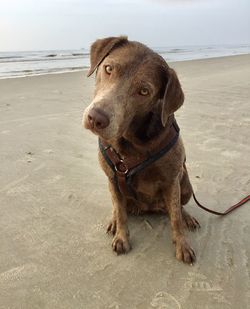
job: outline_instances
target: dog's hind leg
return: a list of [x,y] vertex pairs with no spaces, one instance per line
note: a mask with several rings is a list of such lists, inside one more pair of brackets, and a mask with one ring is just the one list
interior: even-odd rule
[[183,220],[182,212],[182,208],[180,199],[181,195],[180,184],[179,179],[176,179],[172,186],[167,189],[164,199],[168,210],[171,224],[172,234],[172,238],[176,248],[176,258],[181,261],[191,264],[195,261],[195,254],[193,250],[189,244],[187,240],[184,232],[185,224]]
[[182,175],[180,182],[181,192],[181,205],[183,205],[187,204],[190,199],[192,195],[193,191],[191,183],[189,179],[188,173],[184,162],[183,166]]
[[[192,186],[189,179],[188,173],[184,162],[183,169],[182,177],[180,182],[181,192],[181,205],[184,205],[188,203],[192,195],[193,191]],[[183,220],[186,226],[186,228],[192,231],[197,230],[195,229],[200,228],[200,225],[198,221],[193,217],[182,207],[182,212]]]
[[200,224],[199,223],[196,219],[196,218],[192,216],[182,207],[182,212],[183,220],[185,224],[187,229],[193,231],[194,231],[199,228],[200,228]]
[[116,217],[116,213],[114,205],[113,204],[112,218],[107,228],[107,233],[113,235],[113,237],[116,233],[117,223]]

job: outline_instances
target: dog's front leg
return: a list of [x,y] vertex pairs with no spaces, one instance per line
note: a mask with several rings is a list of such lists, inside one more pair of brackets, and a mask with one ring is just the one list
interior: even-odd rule
[[112,247],[114,251],[118,254],[126,253],[130,250],[129,237],[129,233],[127,223],[127,219],[126,200],[116,189],[113,183],[109,181],[109,187],[111,194],[113,206],[113,216],[112,221],[109,227],[108,228],[108,232],[110,228],[112,232],[113,229],[114,237],[112,243]]
[[191,264],[195,261],[195,253],[191,247],[188,243],[184,234],[184,224],[182,216],[181,203],[180,183],[178,179],[176,179],[175,183],[167,190],[165,198],[170,218],[172,231],[172,238],[176,248],[176,258],[181,261]]

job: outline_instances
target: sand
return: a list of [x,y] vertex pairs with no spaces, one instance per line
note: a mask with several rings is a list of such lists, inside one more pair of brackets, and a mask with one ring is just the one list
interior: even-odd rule
[[[13,308],[33,309],[40,308],[146,309],[150,308],[189,309],[250,308],[250,271],[249,267],[250,249],[250,212],[248,204],[223,219],[199,210],[192,199],[186,207],[199,220],[202,227],[199,231],[188,235],[197,254],[197,263],[192,267],[176,261],[171,242],[169,220],[164,216],[146,216],[130,218],[129,224],[133,249],[128,255],[118,257],[111,251],[111,238],[105,234],[105,228],[111,215],[111,203],[105,176],[99,167],[97,159],[97,138],[81,127],[82,110],[90,103],[94,85],[93,78],[87,79],[84,72],[76,72],[5,80],[0,80],[0,250],[0,309]],[[250,55],[237,56],[175,63],[171,64],[178,71],[186,96],[185,106],[176,114],[186,147],[188,167],[195,192],[201,201],[214,209],[223,210],[249,193],[250,113]]]

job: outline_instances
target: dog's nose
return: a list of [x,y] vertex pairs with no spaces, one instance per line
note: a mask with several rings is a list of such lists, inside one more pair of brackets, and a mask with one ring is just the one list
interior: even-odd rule
[[90,125],[92,129],[96,128],[99,129],[103,129],[107,127],[108,127],[109,123],[109,119],[107,115],[102,111],[99,109],[93,108],[89,111],[88,116],[88,120]]

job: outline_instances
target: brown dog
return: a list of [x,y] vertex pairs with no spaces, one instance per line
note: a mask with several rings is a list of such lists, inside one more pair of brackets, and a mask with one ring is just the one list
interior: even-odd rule
[[[91,48],[91,66],[88,76],[97,70],[96,77],[96,87],[93,101],[86,109],[83,116],[83,126],[99,136],[102,143],[99,157],[101,165],[109,180],[109,184],[113,205],[113,217],[108,229],[114,236],[112,244],[113,250],[118,253],[125,253],[130,250],[129,235],[127,224],[127,213],[160,212],[168,213],[171,221],[172,237],[176,247],[176,259],[192,264],[195,260],[195,253],[188,243],[184,234],[184,227],[195,230],[200,224],[181,207],[188,202],[193,192],[185,165],[185,152],[181,138],[177,138],[169,150],[159,158],[135,174],[131,180],[130,186],[136,195],[127,194],[123,186],[126,180],[127,167],[119,175],[116,166],[113,170],[109,160],[120,158],[118,163],[131,162],[139,158],[148,158],[160,150],[160,146],[169,141],[173,126],[174,112],[184,103],[184,96],[180,83],[174,70],[169,67],[163,58],[141,43],[128,41],[126,37],[111,37],[95,41]],[[106,158],[105,151],[110,152],[111,158]]]

